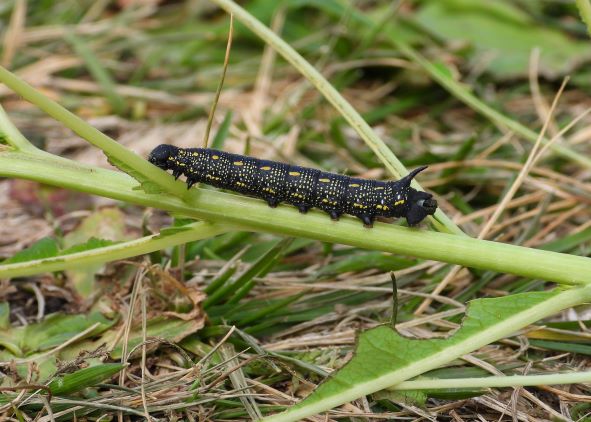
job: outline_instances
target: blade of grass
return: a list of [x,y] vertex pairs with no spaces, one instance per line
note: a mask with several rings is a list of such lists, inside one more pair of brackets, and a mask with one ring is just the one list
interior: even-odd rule
[[[270,29],[241,7],[231,0],[210,0],[234,16],[238,20],[257,35],[280,54],[314,85],[317,90],[328,100],[347,121],[379,158],[390,172],[397,177],[401,177],[409,173],[404,166],[361,116],[327,80],[308,62],[287,43],[279,37]],[[452,222],[439,208],[432,219],[437,230],[458,234],[464,234],[459,227]],[[417,188],[422,189],[418,183],[413,180],[413,186]]]
[[204,148],[208,147],[209,136],[215,112],[221,93],[225,79],[227,71],[232,43],[233,33],[233,16],[234,15],[230,14],[230,20],[228,37],[222,73],[216,92],[210,111],[208,118],[206,129],[203,140],[202,144]]

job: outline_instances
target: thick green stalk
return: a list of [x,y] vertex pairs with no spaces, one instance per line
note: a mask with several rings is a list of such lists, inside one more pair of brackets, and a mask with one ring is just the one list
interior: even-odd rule
[[[320,72],[316,69],[288,44],[267,27],[232,0],[211,0],[216,4],[235,16],[237,20],[241,22],[281,55],[301,73],[338,111],[374,152],[391,173],[399,178],[409,172],[395,155],[344,97],[326,80]],[[449,219],[439,208],[434,216],[434,223],[439,230],[457,234],[464,234],[458,226]],[[413,180],[413,186],[422,189],[418,183]]]
[[[347,216],[336,222],[330,221],[324,212],[312,211],[305,215],[300,215],[294,207],[286,206],[271,209],[261,200],[209,190],[193,189],[186,195],[186,202],[177,197],[160,194],[149,194],[133,188],[138,184],[134,179],[123,173],[87,166],[64,159],[54,158],[46,155],[5,151],[0,153],[0,176],[24,178],[137,204],[154,207],[213,222],[217,222],[233,226],[237,229],[259,231],[291,236],[310,238],[332,243],[338,243],[452,263],[465,266],[514,274],[530,278],[537,278],[567,284],[590,285],[591,259],[587,258],[460,236],[402,227],[389,224],[376,223],[374,229],[367,229],[356,219]],[[163,176],[173,178],[162,171]]]
[[169,247],[215,236],[228,230],[226,226],[202,222],[197,222],[180,228],[178,232],[157,234],[136,239],[86,251],[12,264],[0,265],[0,278],[8,278],[25,276],[47,272],[57,271],[134,257],[164,249]]

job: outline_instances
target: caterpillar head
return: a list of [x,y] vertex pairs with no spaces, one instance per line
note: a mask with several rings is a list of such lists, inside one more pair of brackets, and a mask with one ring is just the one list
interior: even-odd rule
[[152,150],[148,157],[149,162],[164,170],[168,170],[171,169],[171,164],[174,162],[169,158],[175,157],[178,152],[178,148],[172,145],[165,144],[161,144]]
[[433,198],[431,194],[421,191],[416,190],[411,188],[409,194],[409,201],[410,205],[405,217],[410,227],[416,225],[429,215],[433,215],[437,208],[437,201]]
[[437,208],[437,202],[429,192],[418,191],[410,186],[413,178],[422,171],[428,167],[426,166],[422,166],[412,171],[408,175],[396,182],[398,191],[403,198],[404,196],[403,209],[399,216],[404,216],[410,226],[416,225],[429,215],[433,215]]

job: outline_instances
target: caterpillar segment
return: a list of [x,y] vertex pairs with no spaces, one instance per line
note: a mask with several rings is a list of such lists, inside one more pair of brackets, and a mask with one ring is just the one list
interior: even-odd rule
[[371,227],[377,216],[405,218],[410,226],[416,225],[429,215],[435,214],[437,203],[431,194],[416,190],[410,186],[412,179],[427,167],[419,167],[400,180],[387,182],[368,179],[355,178],[304,167],[239,155],[211,149],[197,148],[184,149],[162,143],[149,154],[148,161],[164,170],[171,170],[175,179],[185,174],[188,189],[196,183],[205,183],[221,189],[226,189],[265,200],[270,207],[277,207],[282,201],[298,208],[301,213],[305,213],[311,208],[316,207],[328,213],[333,220],[338,220],[342,214],[348,214],[358,217],[366,227]]

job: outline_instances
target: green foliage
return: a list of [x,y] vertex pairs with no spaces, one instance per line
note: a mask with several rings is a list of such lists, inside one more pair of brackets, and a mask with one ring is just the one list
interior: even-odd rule
[[508,1],[480,2],[469,0],[443,0],[427,2],[414,17],[425,28],[448,42],[464,40],[474,47],[473,62],[486,62],[486,69],[498,78],[513,78],[527,75],[532,50],[539,47],[541,51],[539,72],[548,77],[556,77],[568,73],[577,65],[591,57],[591,52],[587,42],[570,39],[561,32],[536,23],[518,7]]
[[412,339],[404,337],[388,326],[382,326],[362,332],[359,336],[354,357],[344,366],[322,384],[308,397],[285,412],[265,419],[271,422],[300,420],[307,416],[316,414],[365,395],[370,394],[437,367],[496,339],[501,332],[507,333],[529,321],[535,321],[537,312],[544,308],[556,307],[556,302],[567,296],[574,298],[579,294],[589,296],[591,289],[562,292],[558,289],[553,291],[520,294],[499,298],[474,300],[470,303],[460,329],[447,339]]

